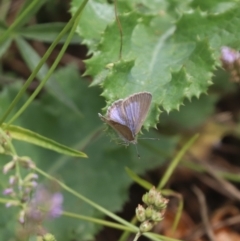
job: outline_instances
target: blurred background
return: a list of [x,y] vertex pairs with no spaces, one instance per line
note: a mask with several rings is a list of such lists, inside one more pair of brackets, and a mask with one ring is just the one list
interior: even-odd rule
[[[134,183],[124,170],[126,166],[154,185],[157,185],[168,165],[187,140],[197,133],[201,135],[183,159],[166,186],[182,195],[184,206],[179,225],[175,234],[171,234],[171,226],[175,217],[179,199],[175,197],[171,197],[164,221],[157,225],[154,231],[186,241],[209,240],[202,217],[202,205],[193,187],[199,187],[205,199],[205,207],[208,211],[208,218],[217,240],[240,240],[239,184],[240,180],[240,138],[239,134],[240,92],[239,83],[231,81],[228,73],[221,67],[215,70],[212,85],[207,93],[191,100],[185,100],[179,111],[162,112],[157,129],[152,129],[148,132],[143,129],[144,137],[157,137],[160,141],[140,140],[138,147],[141,157],[139,161],[134,146],[124,147],[112,141],[112,134],[101,121],[97,115],[107,104],[101,95],[102,90],[100,86],[89,87],[92,80],[91,76],[83,76],[85,69],[84,61],[92,56],[77,33],[75,34],[56,70],[33,102],[13,124],[29,129],[63,144],[84,152],[88,155],[88,159],[73,158],[60,155],[54,152],[19,141],[13,141],[19,155],[29,156],[41,168],[65,183],[72,188],[111,211],[115,212],[129,221],[133,217],[137,204],[141,203],[141,195],[147,191]],[[0,47],[0,115],[2,115],[9,105],[57,35],[71,18],[69,10],[71,5],[69,0],[54,0],[52,1],[40,1],[34,11],[24,19],[14,38],[7,39]],[[76,219],[62,216],[61,218],[46,222],[45,227],[56,236],[57,240],[117,240],[122,232]],[[13,207],[7,209],[1,204],[0,231],[2,240],[18,240],[19,225],[16,218],[20,209]],[[14,22],[20,11],[29,5],[32,1],[16,0],[0,0],[0,34]],[[67,193],[64,193],[64,210],[95,217],[103,217],[101,213]],[[64,42],[64,37],[54,50],[24,96],[12,112],[15,113],[37,87],[58,54]],[[7,178],[1,174],[1,187],[7,186]],[[2,166],[10,159],[6,155],[1,155]],[[42,177],[40,182],[47,182]]]

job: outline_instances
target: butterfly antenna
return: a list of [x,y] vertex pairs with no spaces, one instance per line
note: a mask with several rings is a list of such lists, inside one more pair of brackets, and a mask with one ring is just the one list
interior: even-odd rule
[[142,140],[144,139],[153,140],[160,140],[160,138],[137,138]]
[[135,144],[137,155],[140,160],[140,156],[138,150],[137,144]]

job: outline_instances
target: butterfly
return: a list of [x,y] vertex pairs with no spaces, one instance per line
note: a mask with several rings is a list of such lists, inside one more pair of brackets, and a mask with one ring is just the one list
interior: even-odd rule
[[114,102],[110,106],[107,111],[106,116],[104,116],[99,113],[98,114],[101,119],[115,130],[124,141],[127,144],[131,143],[133,144],[137,144],[137,135],[141,129],[142,125],[143,125],[148,113],[151,104],[152,98],[151,93],[147,92],[141,92],[131,95],[124,99],[120,99]]

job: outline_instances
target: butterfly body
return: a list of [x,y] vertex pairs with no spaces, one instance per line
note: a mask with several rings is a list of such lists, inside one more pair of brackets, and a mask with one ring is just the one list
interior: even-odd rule
[[142,126],[147,116],[150,106],[152,98],[151,93],[147,92],[139,92],[128,97],[124,99],[120,99],[112,103],[112,105],[108,108],[106,116],[99,115],[100,118],[114,129],[127,144],[131,143],[136,145],[137,141],[137,135],[141,129]]

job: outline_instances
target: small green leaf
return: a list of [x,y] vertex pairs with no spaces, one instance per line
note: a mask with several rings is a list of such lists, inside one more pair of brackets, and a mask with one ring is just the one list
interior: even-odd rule
[[[52,150],[56,152],[70,156],[81,157],[88,157],[85,153],[78,151],[68,147],[48,138],[29,130],[24,128],[12,125],[8,125],[6,129],[10,134],[10,136],[14,139],[27,142],[48,149]],[[3,125],[4,128],[7,125]]]
[[[59,23],[48,23],[33,25],[27,27],[21,28],[23,29],[18,30],[18,34],[28,39],[42,41],[48,43],[52,43],[65,26],[67,24],[63,23]],[[81,41],[80,37],[76,34],[75,34],[71,41],[71,43],[79,44]],[[64,43],[67,37],[68,33],[60,40],[59,44],[60,43]]]
[[125,167],[125,170],[131,179],[137,183],[144,188],[148,190],[151,188],[152,188],[153,185],[147,181],[143,179],[130,169],[131,168]]

